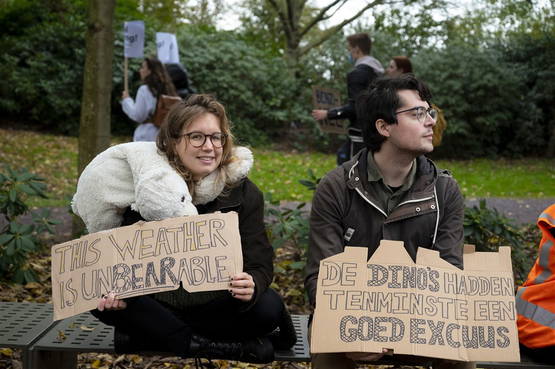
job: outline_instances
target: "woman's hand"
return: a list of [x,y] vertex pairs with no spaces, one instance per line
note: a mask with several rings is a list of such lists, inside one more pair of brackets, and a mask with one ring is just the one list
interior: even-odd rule
[[254,292],[255,288],[255,284],[251,275],[245,272],[241,272],[232,277],[230,285],[229,291],[233,297],[239,300],[247,302],[253,299]]
[[130,97],[129,94],[130,93],[126,90],[125,89],[122,93],[122,99],[124,99],[128,97]]
[[110,292],[109,294],[102,297],[99,301],[97,307],[98,310],[101,311],[108,310],[106,311],[115,310],[122,310],[126,308],[127,306],[126,302],[124,300],[120,300],[116,298],[114,293]]

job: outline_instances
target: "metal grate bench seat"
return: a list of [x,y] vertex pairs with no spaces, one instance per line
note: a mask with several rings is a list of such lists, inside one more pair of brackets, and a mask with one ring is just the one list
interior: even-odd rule
[[23,368],[31,367],[31,360],[29,348],[51,327],[57,324],[52,321],[53,317],[52,305],[44,303],[40,303],[0,302],[0,347],[22,349]]
[[[114,353],[113,334],[113,327],[104,324],[88,313],[83,313],[63,320],[35,343],[33,347],[33,358],[34,368],[76,368],[78,353],[87,352]],[[275,356],[275,361],[288,361],[297,362],[310,360],[309,350],[307,338],[308,315],[291,315],[297,335],[297,342],[290,350],[276,351]],[[174,355],[168,352],[169,357]]]

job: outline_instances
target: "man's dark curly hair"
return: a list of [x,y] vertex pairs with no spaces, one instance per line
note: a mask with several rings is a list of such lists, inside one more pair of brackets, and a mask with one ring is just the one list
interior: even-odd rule
[[376,152],[380,150],[382,143],[387,139],[379,133],[376,128],[376,121],[382,119],[388,124],[397,124],[397,119],[395,112],[400,108],[401,102],[398,93],[401,90],[413,90],[417,91],[421,99],[430,103],[431,97],[431,93],[425,83],[416,79],[413,74],[404,74],[396,78],[383,77],[376,79],[368,89],[360,94],[356,101],[356,108],[358,124],[363,129],[363,139],[366,146],[371,152]]

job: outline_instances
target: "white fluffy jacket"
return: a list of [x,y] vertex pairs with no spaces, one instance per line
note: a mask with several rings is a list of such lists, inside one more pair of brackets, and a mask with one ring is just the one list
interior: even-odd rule
[[193,199],[184,180],[170,165],[165,155],[159,153],[154,142],[134,142],[114,146],[101,153],[92,160],[83,171],[78,181],[77,190],[72,201],[72,210],[81,217],[90,233],[96,232],[121,226],[123,212],[129,206],[140,213],[143,218],[149,221],[181,216],[198,214],[194,204],[204,204],[213,200],[219,195],[227,183],[233,183],[247,176],[253,162],[252,153],[248,148],[236,147],[233,152],[231,163],[207,176],[196,184]]

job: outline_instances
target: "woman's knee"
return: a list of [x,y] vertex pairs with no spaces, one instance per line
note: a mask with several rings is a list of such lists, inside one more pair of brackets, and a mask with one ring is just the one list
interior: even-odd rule
[[276,328],[279,323],[279,321],[285,308],[282,298],[272,289],[267,289],[258,299],[256,303],[249,311],[249,315],[260,324],[266,327],[266,329],[272,330]]

